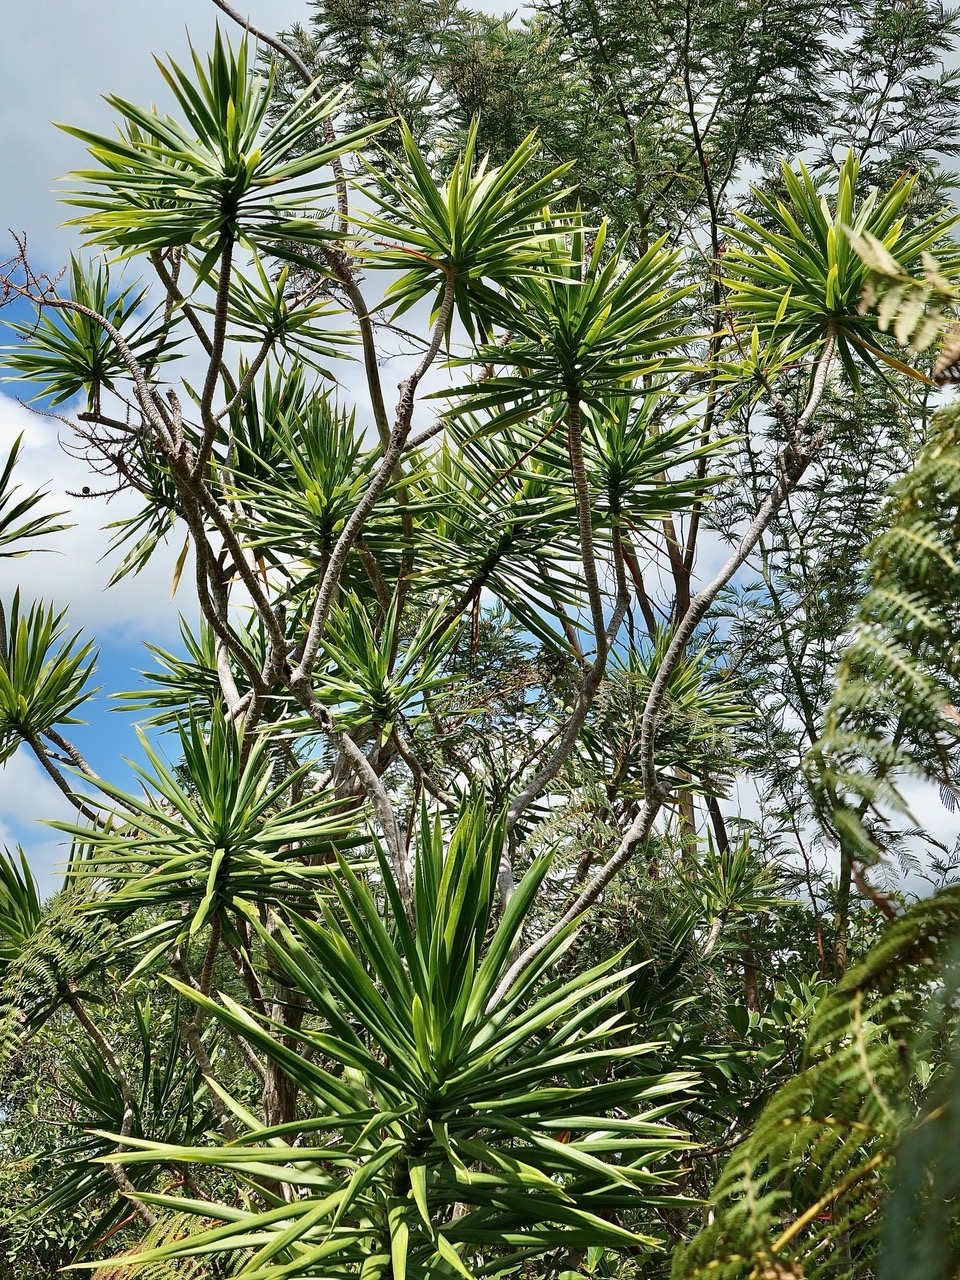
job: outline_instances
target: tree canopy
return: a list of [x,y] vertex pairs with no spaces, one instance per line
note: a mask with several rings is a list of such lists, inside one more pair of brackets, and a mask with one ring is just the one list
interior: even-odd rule
[[[226,19],[210,50],[158,63],[171,113],[110,96],[115,133],[67,128],[88,154],[66,196],[80,246],[62,276],[45,274],[18,240],[0,290],[32,316],[12,322],[5,367],[70,427],[103,499],[133,491],[143,505],[112,527],[113,579],[151,571],[161,543],[183,544],[173,583],[191,581],[197,606],[174,649],[152,644],[136,689],[110,692],[141,724],[135,785],[97,774],[69,737],[95,680],[95,641],[70,628],[63,601],[0,601],[0,760],[29,751],[72,805],[63,888],[45,903],[23,851],[0,854],[0,1274],[37,1279],[69,1264],[106,1276],[298,1278],[656,1277],[941,1276],[955,1272],[955,851],[938,844],[910,792],[954,810],[958,791],[958,417],[938,388],[955,377],[959,255],[946,161],[958,151],[957,75],[944,69],[959,19],[930,2],[891,5],[546,3],[502,19],[452,3],[314,5],[303,26],[275,36],[216,0]],[[0,473],[0,555],[25,556],[63,536],[65,514],[17,485],[18,440]]]

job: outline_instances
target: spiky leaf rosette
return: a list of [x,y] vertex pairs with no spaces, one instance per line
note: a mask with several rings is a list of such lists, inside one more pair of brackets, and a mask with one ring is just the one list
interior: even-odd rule
[[387,924],[369,887],[342,864],[336,906],[322,906],[322,921],[296,917],[261,936],[273,963],[312,1011],[301,1032],[285,1032],[224,996],[215,1001],[183,987],[182,993],[286,1071],[311,1104],[308,1118],[270,1129],[224,1093],[244,1132],[235,1143],[210,1147],[174,1147],[139,1141],[114,1158],[129,1166],[158,1159],[231,1171],[244,1182],[259,1181],[256,1194],[237,1207],[165,1195],[145,1197],[161,1209],[192,1212],[223,1224],[131,1259],[135,1263],[253,1249],[242,1273],[250,1278],[369,1276],[422,1277],[498,1275],[528,1259],[595,1246],[644,1251],[658,1248],[652,1206],[672,1199],[670,1157],[685,1146],[684,1135],[662,1119],[677,1108],[692,1078],[643,1072],[643,1059],[655,1046],[634,1041],[620,1003],[632,975],[615,956],[588,970],[551,976],[575,936],[569,928],[507,985],[502,986],[529,906],[549,869],[549,856],[536,861],[495,923],[496,877],[505,838],[505,817],[490,818],[475,801],[466,805],[450,838],[423,813],[418,839],[414,911],[408,920],[389,863],[381,861],[382,884],[394,918]]
[[52,823],[87,844],[88,856],[77,870],[110,886],[98,909],[120,920],[142,910],[152,913],[155,921],[147,936],[154,943],[140,967],[178,940],[193,937],[216,920],[232,937],[236,919],[247,915],[257,903],[312,902],[316,877],[329,877],[336,852],[358,843],[348,804],[313,794],[291,804],[288,788],[311,768],[310,762],[277,781],[270,746],[261,738],[245,757],[238,729],[216,707],[208,728],[192,720],[180,730],[183,770],[173,769],[141,735],[150,769],[136,768],[145,792],[138,798],[100,779],[95,785],[115,806],[109,821],[94,829]]
[[733,245],[723,257],[727,301],[736,325],[754,329],[770,348],[786,342],[792,361],[803,351],[814,350],[832,333],[845,371],[855,386],[860,385],[858,364],[879,373],[885,364],[911,375],[912,369],[886,352],[877,339],[878,317],[863,312],[860,301],[871,270],[855,251],[849,233],[875,241],[907,269],[919,265],[922,254],[941,244],[958,219],[939,215],[908,227],[906,214],[916,179],[905,175],[886,192],[858,193],[859,159],[850,151],[837,171],[835,191],[831,193],[800,164],[797,171],[782,164],[783,198],[774,199],[760,191],[754,192],[763,210],[760,220],[739,213],[739,225],[728,230]]
[[158,64],[182,115],[180,121],[112,95],[106,99],[124,121],[120,136],[106,136],[66,126],[66,131],[84,142],[98,167],[73,174],[82,186],[66,200],[85,211],[73,221],[95,243],[129,254],[186,246],[203,255],[197,271],[204,278],[225,245],[238,241],[251,249],[297,259],[299,246],[319,244],[338,235],[324,220],[312,216],[333,185],[332,173],[324,172],[336,158],[359,147],[379,126],[369,124],[331,143],[316,144],[316,135],[337,107],[337,98],[316,98],[311,85],[273,122],[266,121],[273,94],[274,76],[251,75],[246,42],[235,52],[217,29],[212,55],[205,61],[194,53],[190,72],[171,61]]

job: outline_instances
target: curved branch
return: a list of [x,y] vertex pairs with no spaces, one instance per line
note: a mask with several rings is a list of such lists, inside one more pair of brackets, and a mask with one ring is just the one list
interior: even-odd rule
[[[210,550],[194,493],[190,492],[184,506],[184,514],[194,547],[196,588],[201,610],[219,641],[235,656],[250,680],[253,689],[265,691],[263,678],[260,669],[233,634],[228,623],[221,615],[210,594]],[[237,702],[231,700],[232,694],[237,688],[221,680],[221,689],[230,712],[236,712]],[[218,678],[220,664],[218,659]]]
[[[197,1005],[196,1012],[192,1018],[181,1020],[181,1027],[184,1038],[203,1075],[212,1106],[217,1115],[221,1130],[228,1141],[234,1141],[238,1135],[231,1114],[217,1091],[209,1083],[216,1080],[213,1064],[203,1042],[201,1031],[204,1019],[203,1005]],[[172,967],[178,972],[185,983],[201,995],[207,994],[192,974],[182,953],[179,949],[171,958]],[[212,958],[219,940],[219,933],[213,933],[212,944],[208,945],[207,958],[212,970]]]
[[413,887],[409,860],[390,800],[379,778],[367,758],[347,732],[337,734],[337,740],[344,754],[354,771],[377,815],[386,841],[401,898],[409,916],[413,911]]
[[455,297],[453,279],[448,277],[429,348],[415,371],[402,383],[395,424],[378,470],[366,491],[347,521],[333,550],[317,594],[310,626],[298,665],[291,677],[290,688],[308,681],[318,656],[320,641],[348,553],[359,536],[365,521],[388,484],[401,457],[410,429],[417,387],[429,369],[438,353],[452,313]]
[[368,308],[345,255],[333,249],[322,248],[321,252],[331,272],[340,283],[349,300],[360,331],[365,374],[375,423],[381,443],[385,449],[390,441],[390,425],[383,394],[374,329]]
[[52,728],[48,728],[42,731],[42,736],[47,738],[67,756],[75,766],[86,776],[95,781],[99,780],[99,776],[75,745]]
[[[596,657],[584,673],[573,709],[552,755],[535,776],[514,798],[508,810],[507,829],[512,832],[519,818],[557,774],[571,753],[605,675],[607,657],[629,607],[629,601],[620,538],[614,537],[614,561],[617,592],[613,613],[608,624],[604,623],[602,600],[594,549],[588,478],[582,448],[581,421],[578,388],[568,387],[568,451],[574,485],[582,561],[596,644]],[[505,864],[501,869],[501,895],[508,898],[512,881]]]
[[214,322],[209,361],[201,396],[200,409],[203,426],[203,434],[192,471],[194,476],[201,476],[210,457],[215,441],[219,418],[213,415],[213,400],[221,374],[226,337],[229,303],[229,289],[232,276],[233,240],[228,235],[221,254],[220,271],[214,313]]
[[583,451],[581,414],[579,389],[575,384],[566,388],[567,406],[567,446],[573,484],[585,586],[593,624],[596,647],[595,665],[604,670],[607,646],[602,603],[594,546],[589,488]]
[[[641,749],[644,792],[652,795],[660,792],[655,770],[654,741],[660,710],[674,672],[696,628],[720,593],[746,561],[757,545],[763,533],[797,484],[822,446],[825,436],[825,428],[806,445],[789,443],[779,457],[779,477],[734,551],[711,581],[692,598],[686,612],[679,622],[650,689],[641,721]],[[835,351],[835,333],[830,330],[817,363],[806,406],[796,422],[797,437],[809,425],[820,404]]]
[[171,454],[176,452],[179,444],[159,403],[154,397],[143,369],[124,338],[111,322],[92,309],[70,300],[50,297],[38,299],[31,294],[29,290],[11,283],[10,287],[21,296],[39,308],[46,307],[77,312],[92,320],[101,327],[114,344],[135,385],[139,402],[151,424]]
[[[795,488],[827,438],[824,427],[800,449],[790,442],[780,454],[780,477],[738,545],[712,581],[694,596],[676,631],[650,689],[641,722],[641,745],[644,797],[640,812],[622,837],[617,848],[554,925],[521,952],[508,969],[489,1004],[494,1005],[524,968],[531,963],[556,936],[594,904],[615,875],[629,862],[638,846],[648,839],[666,794],[657,779],[654,756],[654,741],[660,710],[672,676],[694,631],[718,595],[749,556],[782,504]],[[835,333],[829,329],[818,361],[805,409],[797,420],[798,431],[808,426],[820,405],[835,352]]]
[[41,765],[62,793],[81,816],[95,826],[103,826],[102,820],[70,787],[68,783],[50,758],[38,734],[27,728],[20,728],[19,733],[23,740],[28,744]]
[[393,740],[399,755],[410,770],[414,777],[431,796],[445,806],[455,808],[459,803],[457,797],[445,791],[433,781],[432,777],[416,756],[411,746],[406,740],[399,729],[395,727],[393,733]]

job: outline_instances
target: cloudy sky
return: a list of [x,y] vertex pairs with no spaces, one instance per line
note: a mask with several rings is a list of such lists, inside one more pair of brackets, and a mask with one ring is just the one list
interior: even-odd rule
[[[0,82],[0,210],[2,226],[30,232],[33,251],[54,261],[61,260],[73,242],[69,231],[58,228],[63,216],[53,194],[57,178],[84,162],[82,144],[53,128],[52,121],[107,131],[114,117],[100,95],[114,93],[139,103],[166,101],[152,55],[170,54],[179,62],[187,56],[188,36],[200,51],[208,47],[218,17],[227,28],[233,24],[208,0],[168,0],[156,5],[139,0],[33,0],[20,4],[4,4],[4,74]],[[258,25],[275,30],[307,17],[306,0],[255,0],[247,6],[237,5]]]
[[[56,201],[57,179],[86,160],[80,143],[53,127],[54,120],[106,132],[112,127],[112,112],[99,95],[112,92],[139,103],[166,102],[153,54],[170,54],[180,62],[188,52],[188,34],[199,51],[209,46],[219,12],[206,0],[168,0],[157,6],[137,0],[33,0],[3,5],[4,73],[0,80],[0,236],[5,251],[12,244],[7,229],[27,233],[34,266],[55,273],[76,243],[71,231],[59,225],[68,214]],[[100,559],[107,543],[99,526],[126,513],[123,506],[75,502],[64,491],[81,489],[87,479],[79,466],[58,448],[59,424],[29,412],[16,399],[30,391],[8,383],[0,386],[0,450],[4,457],[14,438],[23,432],[25,449],[20,474],[25,485],[49,487],[53,509],[70,508],[75,527],[59,539],[57,553],[0,563],[0,595],[7,602],[18,585],[27,599],[42,597],[67,610],[72,625],[96,636],[102,648],[97,682],[108,686],[86,712],[92,722],[72,734],[97,766],[116,777],[116,754],[138,755],[138,744],[128,720],[107,711],[106,691],[133,688],[133,670],[149,664],[141,640],[175,643],[179,604],[189,613],[189,600],[169,600],[172,569],[179,548],[171,548],[148,573],[103,592],[110,569]],[[58,834],[37,824],[37,816],[69,818],[66,803],[34,761],[23,750],[0,771],[0,843],[22,842],[47,889],[55,885],[53,868],[63,853]],[[274,30],[306,17],[306,0],[257,0],[248,8],[252,22]]]

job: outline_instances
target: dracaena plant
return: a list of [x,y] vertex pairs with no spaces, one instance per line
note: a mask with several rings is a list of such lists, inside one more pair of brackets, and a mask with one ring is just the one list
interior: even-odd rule
[[916,178],[905,174],[887,191],[858,192],[859,159],[849,151],[837,174],[835,197],[830,198],[801,164],[798,172],[782,164],[783,197],[776,199],[762,192],[755,193],[763,214],[757,219],[740,212],[737,225],[729,229],[730,247],[723,260],[728,286],[728,304],[738,325],[756,326],[763,340],[788,339],[784,352],[814,351],[831,334],[846,372],[857,384],[857,361],[877,370],[878,363],[903,370],[903,363],[876,342],[877,319],[859,305],[870,270],[854,249],[850,236],[876,239],[891,256],[906,267],[918,265],[922,255],[955,225],[955,215],[940,214],[909,226],[906,217]]
[[[208,625],[202,624],[196,635],[181,616],[180,623],[180,652],[174,652],[152,644],[145,645],[160,669],[140,671],[141,685],[136,689],[112,694],[118,709],[135,714],[144,728],[176,728],[184,722],[204,723],[211,719],[215,708],[222,702],[222,692],[217,676],[217,653],[216,636]],[[246,646],[251,652],[262,646],[263,636],[256,634],[255,622]],[[235,677],[242,688],[243,672],[236,669]]]
[[345,724],[358,725],[370,723],[378,727],[383,741],[392,735],[402,714],[415,714],[427,696],[434,695],[451,684],[451,676],[443,670],[445,659],[456,640],[459,628],[449,622],[448,609],[443,603],[426,614],[414,634],[403,643],[398,636],[399,610],[396,596],[390,602],[377,635],[362,601],[345,593],[335,615],[335,634],[324,642],[324,653],[330,664],[324,675],[325,696]]
[[111,885],[101,909],[119,918],[143,909],[158,917],[150,930],[151,957],[169,947],[171,940],[195,936],[213,922],[235,933],[235,920],[254,904],[301,898],[317,876],[327,876],[338,846],[351,844],[352,824],[343,804],[314,793],[291,803],[288,792],[310,767],[304,764],[278,778],[267,742],[261,740],[245,755],[238,729],[215,707],[208,727],[192,719],[178,732],[179,764],[173,769],[145,738],[141,739],[150,769],[135,768],[144,791],[140,798],[101,779],[96,782],[107,809],[92,828],[55,824],[86,844],[86,857],[76,870]]
[[367,1274],[419,1277],[500,1275],[527,1261],[600,1244],[646,1250],[662,1248],[650,1216],[653,1205],[670,1203],[683,1134],[667,1120],[694,1082],[682,1073],[663,1074],[652,1066],[656,1047],[635,1036],[621,1001],[640,976],[617,956],[573,976],[551,973],[575,940],[576,929],[567,928],[535,962],[506,978],[528,908],[551,867],[548,854],[534,862],[500,920],[495,915],[497,872],[505,836],[504,815],[489,815],[477,801],[466,804],[450,836],[423,811],[420,818],[412,918],[386,859],[381,856],[379,893],[341,863],[332,902],[322,903],[320,917],[296,916],[263,936],[272,961],[307,1003],[308,1016],[292,1041],[278,1038],[279,1027],[226,997],[207,998],[183,986],[178,990],[266,1057],[279,1057],[316,1110],[296,1127],[270,1128],[238,1101],[223,1095],[241,1130],[231,1146],[179,1146],[128,1138],[119,1159],[129,1169],[164,1159],[196,1168],[230,1170],[252,1189],[233,1205],[151,1193],[141,1197],[163,1212],[185,1210],[214,1221],[207,1229],[128,1260],[137,1266],[165,1259],[250,1250],[243,1271],[261,1277],[349,1276],[361,1265]]
[[324,236],[323,226],[308,216],[318,196],[317,171],[376,131],[372,125],[332,145],[303,146],[321,123],[336,111],[336,99],[316,99],[309,85],[278,121],[267,123],[273,76],[253,74],[246,42],[235,51],[217,30],[212,56],[206,61],[193,52],[189,72],[172,61],[159,67],[183,117],[180,121],[113,96],[109,100],[124,122],[124,131],[115,139],[65,125],[67,131],[84,142],[100,167],[77,173],[84,186],[67,199],[85,211],[74,220],[84,233],[111,250],[158,253],[179,247],[203,254],[202,269],[209,272],[218,254],[237,241],[283,255],[293,250],[286,246],[315,243]]
[[572,495],[556,465],[533,448],[551,428],[536,429],[531,438],[508,428],[493,434],[479,434],[476,420],[466,419],[450,431],[457,443],[446,442],[433,452],[430,469],[414,483],[428,513],[418,547],[418,559],[425,582],[454,593],[460,603],[475,606],[483,591],[492,592],[533,634],[554,636],[550,601],[572,604],[577,595],[569,560],[577,553],[569,522],[574,509]]
[[[376,471],[381,451],[364,440],[353,413],[346,413],[324,396],[314,396],[304,405],[282,403],[252,441],[237,433],[237,460],[233,470],[236,497],[248,514],[243,530],[247,543],[257,556],[292,578],[295,590],[315,581],[316,573],[325,567],[339,537]],[[396,483],[385,491],[385,508],[366,524],[362,541],[344,566],[344,578],[349,582],[358,576],[371,588],[370,572],[379,586],[376,570],[395,571],[404,536]]]
[[[59,634],[59,610],[17,614],[0,662],[3,753],[28,745],[77,810],[72,909],[43,927],[58,960],[22,1025],[27,1034],[66,1006],[118,1085],[120,1099],[97,1074],[109,1184],[128,1197],[152,1244],[118,1266],[217,1253],[252,1276],[493,1274],[517,1267],[611,1266],[687,1221],[672,1178],[685,1138],[663,1120],[677,1105],[716,1151],[728,1140],[722,1108],[689,1099],[688,1040],[673,1036],[674,1079],[625,1007],[667,1026],[654,981],[623,969],[585,915],[633,941],[646,922],[617,907],[616,876],[626,868],[655,880],[661,850],[679,845],[701,877],[698,912],[709,920],[766,909],[767,891],[719,808],[744,722],[763,718],[760,694],[744,716],[714,605],[785,534],[834,428],[830,409],[886,350],[857,294],[865,274],[843,231],[874,235],[906,270],[928,248],[951,270],[946,218],[913,221],[906,182],[870,197],[850,161],[829,179],[786,176],[787,199],[764,210],[709,260],[579,215],[571,188],[580,176],[544,160],[532,135],[495,163],[470,128],[459,151],[431,155],[401,124],[389,164],[364,145],[380,125],[343,129],[346,106],[322,92],[300,55],[282,40],[264,41],[302,81],[292,99],[280,100],[277,71],[217,34],[210,58],[162,68],[174,103],[169,116],[112,97],[119,137],[72,131],[92,156],[71,191],[79,229],[108,259],[102,269],[75,271],[62,289],[20,257],[4,270],[3,297],[35,304],[41,323],[24,327],[17,368],[56,395],[87,398],[75,422],[104,494],[137,492],[140,507],[115,523],[114,577],[146,571],[164,538],[175,544],[174,586],[194,589],[202,621],[125,702],[148,720],[137,795],[96,772],[63,733],[87,696],[91,654]],[[138,1131],[134,998],[163,972],[179,983],[179,1034],[206,1131]],[[115,942],[118,971],[95,972],[128,1019],[115,1044],[72,983],[69,938]],[[549,866],[533,834],[603,795],[607,823],[583,822],[597,840]],[[3,552],[27,546],[39,531],[30,500],[0,510]],[[155,1196],[138,1172],[168,1161],[183,1185]],[[115,260],[136,258],[149,284],[114,290]],[[704,857],[697,805],[705,808],[723,854]],[[728,982],[734,949],[716,945],[710,981]],[[690,1155],[689,1182],[701,1190],[709,1160]],[[14,953],[24,921],[0,912]],[[424,794],[438,803],[437,825],[418,818]],[[201,1221],[178,1241],[183,1214]]]
[[14,472],[23,450],[23,438],[21,434],[15,440],[8,453],[0,473],[0,558],[21,557],[39,548],[21,545],[26,542],[60,532],[70,526],[55,521],[63,512],[48,513],[39,509],[48,495],[42,490],[21,495],[19,485],[13,483]]
[[683,327],[676,310],[687,293],[677,282],[678,256],[658,242],[636,261],[627,260],[622,241],[607,252],[607,229],[604,223],[591,238],[575,221],[569,229],[559,225],[542,260],[541,271],[522,276],[496,318],[509,333],[506,342],[480,347],[477,358],[493,367],[490,375],[455,390],[455,403],[472,411],[489,413],[492,425],[530,417],[532,413],[573,400],[605,413],[610,393],[638,391],[640,375],[654,372],[668,360],[670,351],[683,343]]
[[10,327],[21,341],[5,352],[5,362],[15,377],[34,379],[41,385],[41,394],[54,407],[85,391],[88,409],[100,403],[101,394],[112,392],[127,373],[126,364],[101,323],[91,316],[102,316],[117,330],[123,332],[126,343],[147,368],[176,357],[177,342],[169,335],[169,319],[155,309],[142,314],[148,298],[147,286],[133,282],[118,290],[112,283],[110,265],[101,258],[90,262],[72,256],[70,267],[70,296],[82,310],[41,314],[37,319],[44,333],[43,354],[23,340],[31,336],[33,326],[15,324]]
[[55,727],[78,723],[73,714],[90,695],[89,680],[95,668],[96,657],[93,640],[83,642],[79,634],[65,635],[64,614],[38,601],[24,612],[17,591],[6,619],[0,663],[0,752],[6,759],[15,752],[20,742],[35,743],[42,735],[55,742],[59,736]]
[[483,334],[495,324],[504,286],[512,286],[518,277],[536,273],[543,260],[549,233],[543,222],[543,212],[551,197],[566,193],[557,188],[566,168],[558,167],[532,180],[523,174],[537,153],[534,135],[523,140],[506,163],[491,169],[487,158],[478,155],[476,123],[472,126],[445,182],[438,184],[406,124],[400,124],[406,167],[399,178],[386,179],[378,174],[378,189],[371,193],[387,216],[365,218],[361,224],[375,239],[370,257],[373,266],[403,273],[387,287],[385,298],[396,319],[421,299],[433,296],[435,309],[446,290],[452,286],[457,313],[472,334],[476,325]]

